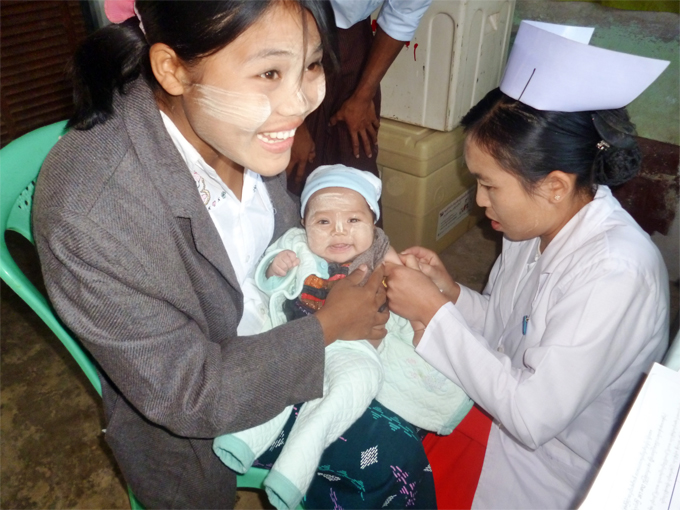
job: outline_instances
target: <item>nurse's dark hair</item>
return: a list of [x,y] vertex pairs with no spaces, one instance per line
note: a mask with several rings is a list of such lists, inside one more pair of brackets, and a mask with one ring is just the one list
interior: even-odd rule
[[538,110],[509,97],[497,88],[490,92],[464,116],[461,122],[468,138],[494,158],[503,169],[517,176],[528,191],[532,191],[547,175],[557,169],[576,176],[576,187],[593,195],[597,184],[617,186],[631,179],[639,172],[641,164],[641,152],[635,138],[635,129],[625,109],[582,112],[563,112]]
[[[152,72],[149,56],[150,45],[161,42],[172,48],[187,65],[193,64],[202,58],[214,54],[232,42],[276,3],[285,4],[308,10],[316,21],[324,53],[323,64],[326,72],[333,74],[338,68],[335,21],[330,1],[319,0],[137,0],[136,7],[143,24],[144,32],[140,29],[140,20],[135,16],[119,24],[109,25],[91,34],[74,54],[71,74],[73,79],[75,112],[69,121],[69,127],[88,129],[107,120],[113,113],[113,98],[116,91],[124,94],[126,85],[142,75],[155,91],[160,87]],[[307,33],[306,19],[300,10],[305,37]]]

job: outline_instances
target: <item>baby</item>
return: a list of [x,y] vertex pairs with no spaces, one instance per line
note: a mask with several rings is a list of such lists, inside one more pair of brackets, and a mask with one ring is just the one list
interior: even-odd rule
[[[402,263],[396,252],[389,244],[383,231],[375,226],[380,214],[378,203],[381,191],[381,181],[371,173],[337,165],[321,168],[310,175],[301,197],[302,224],[305,229],[307,244],[312,253],[323,259],[328,265],[329,280],[324,280],[313,274],[306,278],[302,293],[295,299],[287,300],[284,304],[284,312],[289,321],[316,313],[323,305],[327,294],[335,281],[344,278],[361,263],[366,263],[369,269],[368,274],[383,260],[398,264]],[[290,269],[299,265],[300,260],[294,251],[285,249],[277,253],[265,273],[267,277],[285,277]],[[378,340],[370,342],[376,347],[382,342]]]
[[[443,434],[449,434],[471,408],[472,402],[461,390],[418,356],[413,347],[414,329],[405,318],[390,313],[385,340],[372,343],[365,341],[337,341],[326,348],[323,397],[304,404],[279,456],[264,483],[270,502],[277,508],[293,508],[300,502],[316,473],[318,462],[325,448],[343,434],[347,428],[363,414],[374,399],[417,427]],[[318,167],[308,178],[301,197],[302,228],[291,229],[269,247],[257,269],[254,282],[269,298],[269,309],[272,326],[312,314],[321,309],[333,284],[364,263],[368,267],[367,276],[384,260],[401,263],[383,231],[374,225],[378,218],[381,181],[370,173],[340,165]],[[244,472],[278,438],[292,409],[291,405],[283,413],[261,426],[217,438],[213,448],[222,461],[237,472]]]

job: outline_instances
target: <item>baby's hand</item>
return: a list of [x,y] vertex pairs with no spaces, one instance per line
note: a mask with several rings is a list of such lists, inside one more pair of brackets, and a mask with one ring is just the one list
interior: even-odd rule
[[274,276],[284,277],[291,268],[298,266],[300,261],[293,251],[289,250],[283,250],[276,255],[267,269],[266,274],[267,278]]

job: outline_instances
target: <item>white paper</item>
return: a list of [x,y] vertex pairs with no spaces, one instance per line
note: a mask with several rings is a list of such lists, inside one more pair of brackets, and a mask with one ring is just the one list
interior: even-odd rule
[[588,45],[593,28],[577,27],[522,21],[508,60],[500,88],[507,95],[537,109],[569,112],[614,109],[626,106],[645,90],[661,73],[668,66],[669,62],[612,51]]
[[623,510],[680,509],[680,482],[678,478],[680,471],[680,373],[658,364],[654,364],[615,441],[580,510]]

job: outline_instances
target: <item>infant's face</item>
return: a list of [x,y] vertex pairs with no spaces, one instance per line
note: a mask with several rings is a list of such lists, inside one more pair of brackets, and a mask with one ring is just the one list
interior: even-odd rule
[[305,226],[309,246],[312,252],[329,262],[344,263],[352,261],[372,245],[374,233],[373,214],[363,196],[355,191],[339,187],[333,187],[320,190],[312,195],[307,204],[307,210],[305,218]]

